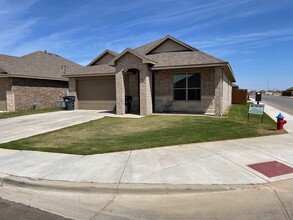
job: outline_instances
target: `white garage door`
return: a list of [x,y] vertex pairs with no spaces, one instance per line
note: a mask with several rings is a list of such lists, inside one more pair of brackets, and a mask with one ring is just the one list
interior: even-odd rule
[[100,110],[113,110],[115,107],[116,101],[115,80],[115,76],[105,76],[101,77],[83,78],[77,80],[77,93],[79,105],[79,109]]
[[6,80],[7,79],[0,79],[0,111],[5,111],[7,110],[6,105],[6,85],[5,87],[6,83],[5,84]]

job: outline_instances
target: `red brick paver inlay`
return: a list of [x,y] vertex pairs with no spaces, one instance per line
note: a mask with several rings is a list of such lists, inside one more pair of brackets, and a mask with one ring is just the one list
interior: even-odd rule
[[275,161],[268,161],[270,162],[266,162],[254,164],[248,165],[251,168],[263,174],[268,177],[273,177],[291,173],[293,173],[293,168],[279,162]]

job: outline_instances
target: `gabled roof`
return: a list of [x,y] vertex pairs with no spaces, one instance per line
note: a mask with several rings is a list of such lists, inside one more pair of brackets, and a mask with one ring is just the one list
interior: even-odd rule
[[196,51],[198,50],[189,45],[169,35],[166,36],[156,43],[149,48],[145,51],[145,55],[148,55],[149,54],[161,45],[168,40],[170,40],[182,46],[191,51]]
[[39,51],[20,57],[8,56],[4,55],[0,55],[0,67],[7,72],[7,75],[15,77],[35,78],[42,79],[63,80],[67,80],[62,76],[64,73],[64,67],[62,70],[62,66],[66,66],[66,73],[75,72],[83,68],[82,66],[69,60],[55,54],[44,52]]
[[96,62],[106,54],[110,51],[106,50],[101,54],[93,61],[86,67],[81,71],[71,74],[77,76],[81,76],[84,74],[93,74],[95,73],[99,75],[115,72],[115,66],[117,61],[122,58],[125,54],[129,53],[141,59],[143,63],[148,64],[152,64],[152,70],[169,69],[187,68],[204,67],[208,66],[210,67],[221,66],[227,70],[228,74],[232,81],[236,81],[231,67],[227,61],[220,59],[199,50],[169,35],[157,40],[136,48],[134,49],[126,48],[122,53],[118,54],[114,52],[115,57],[107,64],[99,64],[94,68],[90,68],[90,65]]
[[147,64],[155,64],[155,62],[138,53],[134,50],[129,48],[127,48],[112,60],[110,61],[109,65],[114,66],[115,66],[117,61],[122,58],[125,54],[129,53],[132,54],[137,57],[141,59],[142,59],[142,63]]
[[155,41],[151,42],[141,46],[134,49],[133,50],[140,54],[145,55],[148,50],[156,45],[161,42],[163,38],[162,38],[160,39],[159,39]]
[[107,49],[104,51],[92,61],[86,66],[91,66],[93,64],[97,62],[101,59],[106,55],[108,54],[113,56],[113,58],[117,56],[118,54],[118,53]]

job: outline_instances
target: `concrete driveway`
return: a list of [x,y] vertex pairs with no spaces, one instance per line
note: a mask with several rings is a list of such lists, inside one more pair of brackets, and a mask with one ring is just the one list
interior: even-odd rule
[[104,111],[90,110],[77,110],[73,111],[62,111],[47,113],[37,114],[11,118],[5,119],[0,120],[0,126],[1,130],[0,135],[0,143],[4,143],[19,139],[28,137],[52,131],[93,120],[99,119],[112,114]]

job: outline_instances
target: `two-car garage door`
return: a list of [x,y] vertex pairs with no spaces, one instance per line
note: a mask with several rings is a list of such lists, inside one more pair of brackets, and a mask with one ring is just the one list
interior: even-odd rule
[[5,111],[7,110],[6,105],[6,85],[5,87],[6,83],[6,79],[1,79],[0,77],[0,111]]
[[116,100],[115,80],[115,76],[103,76],[99,77],[85,78],[80,78],[76,81],[78,101],[79,109],[100,110],[112,110],[115,108]]

